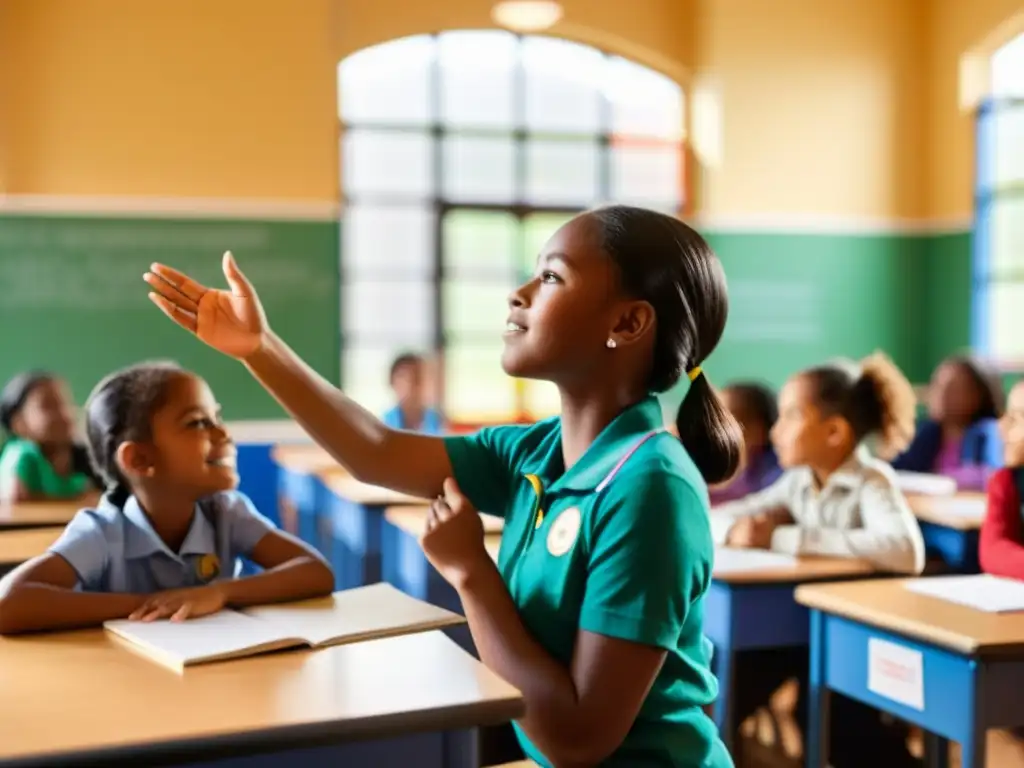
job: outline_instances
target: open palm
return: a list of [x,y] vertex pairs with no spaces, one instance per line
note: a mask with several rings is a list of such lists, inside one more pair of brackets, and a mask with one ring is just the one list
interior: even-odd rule
[[148,296],[167,316],[210,346],[232,357],[244,359],[259,349],[267,329],[266,317],[258,297],[252,285],[239,269],[230,252],[223,257],[223,270],[230,290],[208,288],[173,268],[160,264],[153,264],[143,278],[153,290]]

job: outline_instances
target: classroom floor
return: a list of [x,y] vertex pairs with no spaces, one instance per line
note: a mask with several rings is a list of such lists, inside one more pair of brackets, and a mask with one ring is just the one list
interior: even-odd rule
[[[800,732],[791,714],[795,693],[795,687],[784,686],[774,696],[769,710],[762,710],[741,726],[741,742],[737,753],[743,759],[737,759],[736,768],[803,768],[802,741]],[[1007,731],[989,731],[987,747],[988,751],[987,768],[1024,768],[1024,734],[1016,735]],[[918,756],[923,755],[923,735],[915,729],[910,740],[911,751]],[[950,768],[960,768],[959,745],[953,744],[950,751]]]

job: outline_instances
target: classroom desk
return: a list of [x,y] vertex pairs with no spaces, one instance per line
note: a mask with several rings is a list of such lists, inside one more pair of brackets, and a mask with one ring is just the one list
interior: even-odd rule
[[317,476],[326,493],[326,500],[319,505],[316,540],[317,545],[330,559],[336,575],[337,588],[342,589],[374,583],[382,579],[382,543],[385,511],[387,507],[397,505],[428,505],[429,501],[358,481],[339,467],[321,470]]
[[343,470],[324,449],[313,443],[275,445],[270,452],[271,459],[278,468],[278,510],[281,528],[309,543],[315,544],[317,536],[317,511],[325,499],[317,474],[328,469]]
[[799,558],[795,566],[764,568],[746,571],[735,571],[714,576],[704,603],[704,632],[715,648],[713,664],[719,683],[720,692],[714,711],[714,720],[727,747],[732,751],[738,726],[732,710],[734,684],[733,663],[735,653],[748,650],[807,645],[809,638],[809,620],[807,610],[794,601],[794,590],[799,583],[860,577],[873,573],[872,567],[864,561],[842,558]]
[[986,495],[979,492],[960,492],[952,496],[935,496],[907,494],[907,500],[919,523],[928,553],[939,557],[954,570],[964,573],[980,573],[979,553],[979,542],[980,528],[985,515]]
[[73,766],[216,766],[220,768],[268,768],[279,765],[300,765],[307,768],[347,765],[413,765],[425,768],[477,768],[476,728],[519,717],[524,710],[520,693],[436,631],[318,650],[281,653],[195,667],[180,676],[129,651],[99,629],[79,632],[0,639],[0,699],[4,704],[0,727],[0,765],[9,768],[69,768]]
[[9,504],[0,504],[0,531],[22,528],[37,528],[66,525],[81,508],[95,505],[95,498],[63,501],[44,501]]
[[[961,768],[985,768],[986,730],[993,728],[1006,728],[1024,725],[1024,613],[988,613],[905,590],[905,578],[850,583],[799,586],[795,599],[811,610],[811,647],[809,723],[805,747],[807,768],[820,768],[825,765],[829,691],[836,691],[924,728],[939,737],[932,751],[935,764],[946,765],[949,739],[961,742]],[[899,692],[906,704],[887,695],[885,684],[894,685]],[[869,664],[882,685],[869,684]]]
[[63,532],[64,527],[48,527],[50,528],[18,529],[0,532],[0,577],[22,563],[45,553]]

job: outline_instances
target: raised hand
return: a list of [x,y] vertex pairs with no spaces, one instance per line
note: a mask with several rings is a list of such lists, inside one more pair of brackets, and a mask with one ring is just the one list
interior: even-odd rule
[[209,288],[170,267],[154,263],[143,278],[153,290],[148,296],[167,316],[210,346],[232,357],[245,359],[259,350],[269,329],[264,311],[254,288],[238,267],[231,253],[227,251],[223,258],[222,268],[230,290]]

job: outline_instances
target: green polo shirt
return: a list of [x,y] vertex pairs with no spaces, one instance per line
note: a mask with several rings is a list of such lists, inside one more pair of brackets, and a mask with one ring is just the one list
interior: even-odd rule
[[17,438],[7,442],[0,454],[0,490],[3,496],[7,496],[15,479],[29,491],[54,499],[73,499],[83,494],[92,487],[89,476],[80,472],[72,472],[67,475],[59,475],[37,444],[31,441]]
[[[711,580],[713,552],[706,485],[680,442],[664,430],[661,406],[653,396],[623,411],[602,433],[573,467],[564,470],[560,419],[552,418],[529,427],[488,428],[470,436],[445,439],[457,482],[478,510],[505,517],[498,567],[529,631],[558,661],[569,666],[577,633],[583,630],[665,649],[667,657],[623,744],[601,765],[626,768],[665,766],[727,768],[733,764],[703,708],[717,697],[717,683],[710,671],[711,646],[702,634],[703,599]],[[516,725],[519,740],[530,759],[546,767],[551,765]]]

